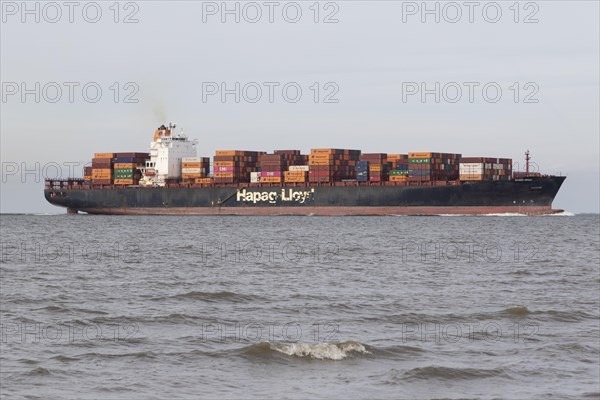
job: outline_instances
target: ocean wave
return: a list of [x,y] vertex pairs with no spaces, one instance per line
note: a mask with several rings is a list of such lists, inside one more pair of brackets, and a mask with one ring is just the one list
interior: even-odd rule
[[157,354],[151,351],[139,351],[141,352],[123,353],[97,353],[99,352],[85,353],[77,356],[77,358],[81,358],[102,359],[106,360],[115,359],[125,358],[144,359],[156,359]]
[[[98,324],[134,324],[138,323],[142,324],[165,323],[193,322],[201,318],[200,317],[179,313],[172,313],[167,315],[145,316],[127,316],[123,315],[110,317],[105,316],[93,318],[88,321]],[[85,325],[85,322],[81,323]]]
[[253,356],[267,357],[276,354],[281,354],[291,357],[321,360],[342,360],[357,354],[371,354],[362,343],[352,341],[348,341],[340,343],[316,343],[312,344],[306,343],[280,343],[264,342],[245,347],[242,351],[243,354]]
[[525,306],[514,306],[501,311],[500,314],[503,315],[511,317],[523,317],[529,314],[529,309]]
[[420,380],[438,379],[449,380],[460,380],[479,379],[503,376],[507,375],[505,371],[501,368],[489,369],[463,368],[455,368],[439,366],[429,366],[425,367],[414,368],[404,373],[404,377],[409,379]]
[[210,292],[196,291],[189,291],[191,292],[182,293],[170,296],[162,297],[155,297],[150,300],[159,301],[172,299],[177,300],[183,299],[184,300],[196,300],[208,302],[221,302],[225,301],[230,302],[245,302],[259,298],[258,296],[250,295],[245,295],[227,291]]
[[42,367],[38,367],[25,373],[25,375],[32,376],[43,376],[50,375],[50,373],[48,369]]

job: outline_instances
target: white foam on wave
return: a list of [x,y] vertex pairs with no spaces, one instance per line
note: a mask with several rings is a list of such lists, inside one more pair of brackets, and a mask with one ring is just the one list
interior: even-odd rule
[[271,349],[289,356],[300,357],[304,357],[323,360],[341,360],[346,358],[353,352],[364,354],[371,354],[361,343],[350,341],[335,344],[329,343],[308,344],[306,343],[270,343],[270,347]]
[[483,216],[506,217],[526,217],[527,215],[528,214],[518,213],[491,213],[489,214],[483,214]]
[[448,217],[490,217],[488,216],[495,217],[518,217],[527,216],[526,214],[518,213],[490,213],[488,214],[435,214],[435,216]]
[[575,216],[576,214],[572,212],[567,211],[563,211],[563,212],[551,214],[546,214],[542,216]]

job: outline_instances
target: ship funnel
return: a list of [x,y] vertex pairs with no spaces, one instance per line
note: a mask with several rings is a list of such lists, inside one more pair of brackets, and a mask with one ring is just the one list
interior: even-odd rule
[[175,128],[175,125],[169,124],[169,125],[168,129],[164,124],[157,128],[155,132],[153,141],[155,141],[155,142],[159,139],[166,137],[170,137],[171,135],[171,128]]

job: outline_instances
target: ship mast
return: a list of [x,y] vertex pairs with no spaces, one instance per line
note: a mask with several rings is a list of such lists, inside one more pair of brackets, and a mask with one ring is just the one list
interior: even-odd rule
[[526,166],[526,176],[530,175],[529,174],[529,169],[530,153],[528,149],[525,153]]

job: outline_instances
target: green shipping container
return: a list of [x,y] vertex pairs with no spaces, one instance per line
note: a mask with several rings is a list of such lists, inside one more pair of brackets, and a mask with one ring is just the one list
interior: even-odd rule
[[409,164],[427,164],[431,163],[431,159],[429,158],[410,158],[409,160]]
[[390,176],[407,176],[408,174],[408,170],[390,170],[389,173]]
[[115,169],[114,172],[114,178],[117,179],[132,179],[134,176],[136,170],[134,169]]

